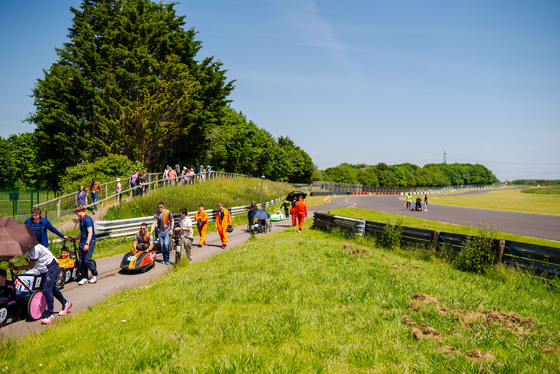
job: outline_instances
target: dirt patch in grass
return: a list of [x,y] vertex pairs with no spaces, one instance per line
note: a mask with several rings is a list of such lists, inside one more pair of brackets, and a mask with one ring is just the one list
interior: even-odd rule
[[536,324],[532,318],[524,318],[519,316],[514,312],[503,312],[496,306],[491,310],[476,311],[462,310],[451,311],[459,317],[463,324],[470,325],[474,323],[480,323],[507,328],[515,331],[520,334],[527,334],[531,332],[527,327]]
[[439,306],[439,302],[437,298],[433,295],[422,293],[416,293],[412,298],[408,305],[411,309],[415,311],[419,311],[422,307],[430,303],[434,303]]
[[418,327],[414,327],[411,329],[411,333],[414,338],[418,340],[424,339],[425,338],[435,340],[445,340],[445,336],[444,338],[441,333],[432,327],[425,323],[423,323]]
[[410,265],[405,262],[401,264],[396,264],[388,267],[392,269],[403,270],[414,269],[418,269],[418,266],[414,266]]
[[369,250],[361,248],[358,248],[352,245],[348,244],[344,244],[343,247],[350,255],[361,257],[369,257],[371,256],[371,252]]

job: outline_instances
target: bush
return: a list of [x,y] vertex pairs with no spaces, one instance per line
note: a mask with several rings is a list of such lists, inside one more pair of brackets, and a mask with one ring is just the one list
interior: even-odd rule
[[496,232],[491,228],[484,226],[480,226],[476,236],[469,236],[464,243],[460,252],[453,263],[456,268],[463,271],[482,273],[493,265],[495,256],[493,247],[493,243],[496,238]]
[[387,218],[387,222],[382,235],[378,242],[381,246],[388,249],[399,248],[402,242],[402,236],[403,230],[402,226],[403,220],[399,219],[394,225]]

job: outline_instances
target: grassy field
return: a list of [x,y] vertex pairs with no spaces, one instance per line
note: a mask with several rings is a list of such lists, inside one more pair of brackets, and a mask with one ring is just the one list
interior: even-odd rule
[[15,341],[4,341],[0,350],[0,364],[3,371],[13,373],[36,372],[124,373],[137,372],[257,373],[268,372],[297,373],[303,372],[346,373],[480,373],[557,373],[560,367],[560,318],[557,311],[560,300],[558,283],[547,283],[522,273],[500,268],[487,275],[462,273],[424,252],[383,251],[364,239],[345,239],[309,228],[308,222],[303,234],[289,231],[268,235],[204,261],[179,268],[167,276],[144,286],[122,292],[81,313],[58,319],[52,326],[41,333]]
[[[476,235],[478,228],[445,223],[424,219],[380,212],[362,209],[352,208],[340,208],[338,209],[330,209],[327,213],[351,218],[364,219],[374,222],[385,223],[389,220],[392,224],[402,219],[402,225],[405,226],[415,228],[468,235]],[[527,243],[546,246],[560,248],[560,242],[553,241],[542,239],[529,237],[496,231],[496,238]]]
[[522,193],[522,190],[516,189],[499,189],[501,190],[492,191],[479,194],[468,195],[452,194],[448,196],[435,195],[429,195],[429,203],[472,208],[498,210],[517,212],[523,212],[554,215],[560,215],[560,193],[546,194],[540,194]]

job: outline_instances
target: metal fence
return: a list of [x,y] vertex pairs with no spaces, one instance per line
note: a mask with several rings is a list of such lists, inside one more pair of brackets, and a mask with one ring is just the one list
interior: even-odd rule
[[311,195],[319,195],[327,192],[333,194],[351,194],[386,195],[402,195],[408,192],[415,194],[447,193],[456,191],[478,189],[496,189],[504,186],[503,184],[483,185],[468,185],[437,187],[379,187],[324,181],[315,181],[310,185],[311,191],[312,189]]
[[56,191],[49,189],[44,189],[42,190],[10,190],[0,191],[0,216],[8,217],[6,216],[16,217],[22,215],[28,217],[35,204],[39,204],[43,201],[49,200],[56,196]]
[[[138,231],[141,223],[151,224],[154,216],[151,216],[119,220],[95,221],[95,229],[96,239],[113,238],[124,236],[132,236]],[[230,211],[232,218],[240,214],[246,214],[250,205],[227,208]],[[257,205],[262,209],[267,209],[271,206],[277,205],[284,198],[279,198]],[[206,210],[209,221],[215,221],[217,210]],[[191,212],[188,216],[193,220],[195,212]],[[173,215],[174,219],[179,219],[179,214]]]
[[[528,268],[551,275],[560,275],[560,249],[500,239],[495,239],[493,245],[497,263],[501,262],[523,268]],[[456,253],[460,252],[468,236],[460,234],[412,228],[402,226],[402,241],[408,244],[419,245],[432,250],[451,249]],[[386,224],[338,216],[325,213],[315,212],[313,226],[320,228],[332,228],[337,227],[356,235],[363,236],[367,235],[381,238],[386,228]]]

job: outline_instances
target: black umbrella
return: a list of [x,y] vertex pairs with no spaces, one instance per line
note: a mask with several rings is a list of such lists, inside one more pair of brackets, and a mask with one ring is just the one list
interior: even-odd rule
[[297,200],[299,200],[299,196],[303,196],[304,199],[307,195],[307,193],[300,191],[291,191],[287,196],[286,200],[290,201],[294,201],[293,200],[295,196]]
[[24,255],[25,253],[38,244],[34,231],[31,227],[12,218],[6,217],[0,217],[0,257],[11,257]]
[[259,220],[268,219],[270,218],[270,214],[265,210],[259,209],[257,209],[250,212],[249,213],[249,214],[251,218]]

